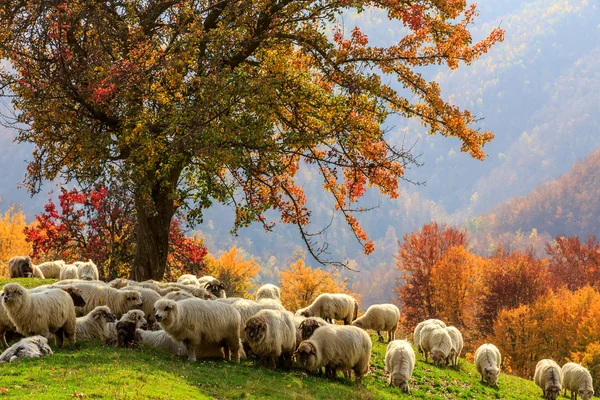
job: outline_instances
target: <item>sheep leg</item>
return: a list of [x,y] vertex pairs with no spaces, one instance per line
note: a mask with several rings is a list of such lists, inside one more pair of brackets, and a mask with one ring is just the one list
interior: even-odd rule
[[9,347],[7,342],[6,339],[5,334],[5,330],[0,330],[0,344],[4,347],[2,348],[6,349]]
[[64,331],[62,328],[58,328],[55,333],[54,332],[55,336],[56,343],[59,348],[61,348],[63,347],[64,339]]
[[196,358],[197,344],[188,339],[187,339],[183,341],[183,342],[185,346],[188,353],[188,361],[193,362],[197,360]]
[[233,358],[236,363],[240,363],[240,342],[236,335],[228,340],[227,340],[225,348],[229,350],[229,356],[226,356],[226,359],[231,360],[231,356],[233,356]]
[[382,336],[380,331],[378,331],[380,330],[376,331],[378,335],[378,340],[379,342],[383,342],[384,340],[383,336]]

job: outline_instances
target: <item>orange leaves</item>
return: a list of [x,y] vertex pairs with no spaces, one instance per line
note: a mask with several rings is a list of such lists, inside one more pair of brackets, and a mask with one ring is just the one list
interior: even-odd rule
[[29,255],[31,248],[30,244],[26,241],[26,237],[24,230],[27,226],[25,216],[21,210],[11,205],[2,216],[0,212],[0,277],[8,276],[8,261],[15,256]]
[[260,267],[254,260],[254,258],[244,259],[244,255],[234,246],[217,258],[209,253],[205,258],[206,270],[206,274],[215,277],[225,284],[227,291],[229,297],[245,297],[250,290],[254,287],[253,279],[259,271]]

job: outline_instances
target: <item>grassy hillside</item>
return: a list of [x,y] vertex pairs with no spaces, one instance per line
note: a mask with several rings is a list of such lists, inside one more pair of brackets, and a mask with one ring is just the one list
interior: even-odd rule
[[[287,372],[269,370],[259,366],[252,360],[243,361],[238,365],[220,360],[209,360],[190,363],[165,351],[144,347],[133,349],[118,349],[95,342],[78,343],[75,349],[58,349],[53,356],[40,359],[0,365],[0,387],[7,390],[6,397],[17,399],[63,399],[75,397],[93,399],[198,399],[211,398],[224,399],[247,398],[298,399],[385,399],[408,398],[441,399],[532,399],[540,397],[541,391],[530,381],[503,374],[500,379],[498,389],[488,387],[480,383],[479,377],[473,365],[461,359],[460,369],[437,368],[418,359],[412,383],[412,392],[410,396],[402,394],[396,389],[388,386],[384,369],[384,358],[386,345],[375,340],[370,372],[360,385],[339,378],[335,381],[310,375],[298,370]],[[32,286],[35,280],[22,280]],[[1,287],[7,281],[0,281]]]

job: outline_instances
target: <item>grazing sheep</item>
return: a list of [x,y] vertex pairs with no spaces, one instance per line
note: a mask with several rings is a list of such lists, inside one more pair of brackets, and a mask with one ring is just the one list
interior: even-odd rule
[[497,386],[501,363],[501,356],[500,352],[496,346],[488,343],[480,346],[475,353],[474,361],[477,371],[481,376],[481,380],[491,386]]
[[[279,303],[275,301],[269,300],[264,300],[260,302],[256,302],[251,300],[246,300],[242,299],[234,302],[231,306],[238,311],[241,317],[241,324],[240,328],[243,332],[247,320],[263,309],[269,309],[274,310],[285,311],[284,307]],[[218,301],[218,303],[225,304],[225,303]]]
[[99,339],[105,342],[110,336],[109,328],[108,324],[116,322],[116,317],[107,306],[98,306],[85,316],[76,319],[76,326],[77,338],[79,341],[84,340],[90,340]]
[[317,329],[309,340],[302,341],[295,353],[296,359],[301,367],[309,371],[316,371],[326,366],[327,376],[335,378],[338,369],[348,376],[350,370],[354,370],[356,380],[360,381],[368,371],[372,347],[372,343],[368,334],[362,329],[352,326],[327,325]]
[[87,281],[99,281],[99,273],[96,265],[91,259],[86,262],[80,262],[76,266],[78,270],[78,275],[79,279]]
[[65,266],[65,262],[62,260],[55,261],[45,262],[37,266],[40,270],[46,279],[59,279],[61,270]]
[[395,340],[395,335],[398,325],[400,313],[398,307],[392,304],[380,304],[370,306],[364,315],[354,320],[353,325],[366,330],[368,329],[375,330],[379,337],[379,341],[383,342],[384,338],[381,334],[382,330],[388,332],[388,342]]
[[429,319],[419,323],[415,328],[414,332],[413,341],[417,349],[420,353],[423,353],[421,347],[420,349],[421,334],[422,333],[420,333],[424,326],[433,323],[443,328],[447,327],[443,321],[436,319]]
[[112,312],[119,318],[130,309],[141,308],[143,304],[139,290],[127,289],[122,289],[118,290],[111,287],[92,284],[83,282],[73,285],[82,291],[83,296],[86,302],[86,306],[76,309],[79,315],[85,315],[93,310],[97,306],[105,305],[109,307]]
[[323,326],[330,325],[329,323],[321,318],[317,317],[310,317],[303,320],[299,323],[298,329],[300,332],[301,340],[306,340],[310,338],[313,334],[316,329]]
[[68,339],[71,346],[75,343],[76,318],[74,305],[70,295],[61,289],[49,289],[40,293],[30,293],[18,283],[11,283],[4,286],[3,291],[2,304],[6,309],[9,318],[15,326],[17,331],[25,336],[40,335],[48,338],[50,333],[54,333],[58,346],[62,348],[64,337]]
[[570,391],[571,399],[573,400],[577,400],[578,396],[583,400],[591,400],[594,394],[593,381],[590,372],[584,367],[575,363],[569,362],[562,366],[562,371],[564,394],[566,397],[567,391]]
[[296,330],[293,318],[293,314],[287,311],[267,310],[261,310],[255,315],[247,320],[244,331],[244,335],[253,353],[265,360],[271,368],[275,368],[278,357],[282,357],[283,365],[291,366],[292,356],[296,347]]
[[464,343],[462,334],[455,326],[449,326],[445,328],[451,338],[452,342],[452,348],[448,357],[446,361],[446,364],[452,363],[452,366],[457,367],[459,358],[462,351]]
[[180,276],[176,283],[178,283],[186,285],[193,285],[197,287],[200,287],[197,277],[193,275],[189,274],[185,274],[181,276]]
[[48,343],[47,338],[39,335],[25,338],[14,344],[0,355],[0,363],[12,362],[26,358],[39,358],[45,355],[52,355],[53,353]]
[[256,296],[256,300],[258,301],[262,299],[270,299],[280,301],[281,295],[280,288],[275,285],[271,284],[265,284],[258,289]]
[[28,278],[33,277],[41,279],[45,279],[44,275],[38,267],[34,264],[29,256],[18,256],[10,259],[8,265],[9,273],[11,278],[25,277]]
[[79,279],[78,268],[74,265],[70,264],[66,264],[61,270],[60,275],[60,280],[64,280],[71,279],[75,280]]
[[452,340],[446,329],[434,324],[429,324],[422,328],[420,335],[420,346],[424,354],[425,361],[429,360],[427,355],[431,354],[433,365],[440,366],[448,357],[452,348]]
[[560,367],[555,361],[548,359],[543,359],[537,363],[534,376],[534,383],[542,389],[544,398],[547,400],[556,400],[560,394],[562,387],[562,372]]
[[385,358],[385,369],[390,374],[389,379],[389,384],[397,387],[402,391],[408,393],[410,392],[409,382],[412,376],[415,366],[416,359],[414,351],[410,343],[406,340],[392,340],[387,346]]
[[193,298],[177,302],[166,299],[161,299],[155,303],[156,319],[162,329],[175,339],[185,343],[189,361],[195,361],[197,348],[208,343],[215,343],[224,348],[225,359],[230,360],[232,355],[238,364],[240,357],[240,331],[241,319],[239,314],[232,306],[217,302]]
[[358,311],[358,304],[353,297],[345,294],[334,294],[326,293],[320,295],[314,300],[312,304],[305,308],[301,309],[296,312],[297,316],[311,317],[316,316],[324,319],[331,323],[334,320],[343,320],[345,325],[349,325],[356,319]]

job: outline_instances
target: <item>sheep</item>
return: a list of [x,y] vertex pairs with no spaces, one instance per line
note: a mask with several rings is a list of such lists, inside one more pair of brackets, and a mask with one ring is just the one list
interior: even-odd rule
[[[248,319],[253,316],[261,310],[266,309],[285,311],[285,309],[280,303],[273,301],[268,300],[264,300],[260,302],[254,302],[256,301],[242,299],[235,302],[231,305],[234,308],[238,311],[241,317],[241,329],[243,329]],[[225,304],[220,301],[216,301],[222,304]]]
[[395,340],[395,335],[398,325],[400,313],[399,308],[392,304],[380,304],[378,305],[373,305],[368,308],[365,314],[355,320],[352,324],[353,325],[366,330],[368,329],[375,330],[379,337],[379,341],[383,343],[384,339],[380,331],[387,331],[388,335],[388,342]]
[[423,327],[429,324],[433,323],[443,328],[447,327],[446,326],[444,322],[440,320],[436,319],[429,319],[419,323],[415,328],[413,338],[413,342],[420,353],[423,353],[421,348],[420,347],[420,343],[421,337],[420,333]]
[[543,359],[538,362],[535,369],[534,379],[534,383],[542,389],[544,398],[547,400],[556,400],[560,394],[562,387],[562,370],[556,362],[550,359]]
[[27,337],[14,344],[0,355],[0,363],[12,362],[26,358],[39,358],[45,355],[52,355],[53,353],[46,338],[42,336],[37,335],[35,336]]
[[398,387],[402,391],[408,393],[410,392],[409,382],[412,376],[415,366],[416,358],[415,353],[410,343],[406,340],[394,340],[389,342],[386,350],[385,361],[385,370],[390,374],[389,379],[389,384]]
[[571,393],[571,399],[576,400],[580,396],[582,400],[591,400],[594,394],[593,383],[590,372],[584,367],[575,363],[569,362],[562,366],[562,372],[564,392],[565,397],[568,389]]
[[[214,279],[205,283],[203,287],[215,296],[215,297],[220,298],[227,298],[226,294],[225,285],[220,281],[216,279]],[[202,282],[200,285],[202,288]]]
[[46,279],[59,279],[61,270],[65,266],[65,262],[62,260],[56,260],[58,261],[53,261],[42,263],[37,266],[40,270]]
[[76,284],[81,283],[93,284],[103,286],[107,286],[109,285],[105,282],[100,280],[87,280],[83,281],[80,279],[67,279],[63,280],[60,280],[54,283],[53,286],[68,285]]
[[128,330],[131,334],[131,340],[135,340],[135,330],[140,328],[145,329],[147,328],[147,323],[144,312],[141,310],[129,310],[120,317],[118,321],[109,323],[108,326],[109,335],[105,343],[111,345],[117,344],[118,340],[118,329],[117,327],[119,322],[129,322],[134,323],[135,327],[131,329],[131,325],[125,325],[128,326]]
[[[130,282],[128,279],[121,278],[117,278],[107,283],[107,285],[116,289],[120,289],[129,285]],[[131,281],[131,282],[135,282],[133,281]]]
[[299,323],[298,329],[300,332],[301,340],[306,340],[310,338],[316,329],[322,326],[330,325],[329,323],[321,318],[317,317],[310,317],[303,320]]
[[18,256],[10,259],[8,265],[9,270],[10,278],[16,278],[21,277],[45,279],[44,275],[38,267],[34,264],[29,256]]
[[231,305],[240,300],[245,300],[245,299],[238,297],[229,297],[227,298],[216,298],[216,301],[223,302],[221,303],[229,304]]
[[497,386],[501,363],[501,356],[500,352],[496,346],[488,343],[480,346],[476,351],[474,361],[477,371],[481,376],[481,381],[486,383],[491,386]]
[[268,363],[271,368],[275,368],[277,359],[282,356],[283,364],[291,367],[292,356],[296,347],[296,329],[293,318],[293,314],[287,311],[267,310],[262,310],[247,320],[244,331],[244,335],[253,353],[260,357],[265,359],[265,363]]
[[271,284],[265,284],[258,289],[256,295],[256,300],[258,301],[262,299],[270,299],[280,301],[281,297],[280,288],[275,285]]
[[107,306],[98,306],[85,316],[76,319],[76,326],[77,338],[79,341],[84,340],[88,340],[99,339],[106,342],[110,335],[108,324],[116,322],[116,317]]
[[78,275],[79,279],[87,281],[99,281],[99,273],[96,265],[91,259],[86,262],[80,262],[76,266],[78,270]]
[[75,307],[82,307],[86,305],[85,299],[83,297],[83,292],[79,289],[71,285],[43,285],[35,288],[29,289],[29,293],[40,293],[45,291],[49,289],[60,289],[64,291],[70,295],[72,300]]
[[131,289],[124,289],[118,290],[111,287],[91,284],[83,282],[73,285],[82,291],[83,296],[86,302],[86,306],[76,309],[80,315],[85,315],[90,312],[96,307],[102,305],[108,306],[113,313],[119,318],[128,311],[135,308],[139,308],[143,306],[140,291]]
[[331,323],[334,320],[343,320],[345,325],[349,325],[352,321],[356,319],[358,312],[358,304],[354,298],[345,294],[332,294],[326,293],[318,296],[311,305],[297,311],[295,315],[309,317],[316,316],[324,319]]
[[187,274],[183,274],[185,275],[181,275],[177,281],[177,283],[188,285],[193,285],[198,287],[200,286],[198,280],[195,275]]
[[356,381],[360,381],[368,371],[372,347],[372,343],[368,334],[362,329],[352,326],[327,325],[319,328],[315,331],[311,338],[302,342],[294,354],[300,366],[309,371],[316,371],[326,367],[328,377],[335,377],[338,369],[343,371],[345,375],[349,377],[349,371],[354,370]]
[[449,326],[445,328],[451,338],[452,342],[452,348],[448,357],[446,361],[446,364],[452,363],[452,366],[457,367],[459,358],[462,351],[464,343],[462,334],[455,326]]
[[183,291],[176,291],[178,292],[173,292],[166,294],[163,298],[172,300],[177,302],[186,299],[194,298],[195,296],[187,292]]
[[[135,289],[140,293],[142,304],[141,309],[144,313],[148,325],[148,329],[155,329],[156,322],[155,318],[154,309],[154,303],[162,297],[157,293],[150,289],[140,287]],[[128,290],[126,289],[120,289],[123,290]]]
[[136,344],[136,324],[130,321],[119,321],[116,326],[117,336],[117,347],[121,348],[134,347]]
[[176,340],[183,341],[186,346],[189,361],[196,361],[196,349],[206,343],[216,343],[224,348],[224,359],[231,360],[232,355],[238,364],[240,359],[239,351],[240,347],[240,332],[241,318],[239,314],[232,306],[222,303],[194,298],[177,302],[166,299],[161,299],[155,303],[155,309],[156,319],[160,326],[164,330]]
[[424,354],[425,361],[429,360],[427,355],[431,354],[433,365],[440,366],[448,357],[452,348],[452,340],[446,329],[434,324],[428,324],[421,329],[420,336],[420,346]]
[[61,279],[59,280],[74,279],[74,280],[79,279],[79,277],[78,268],[74,265],[70,264],[66,264],[61,270],[59,278]]
[[75,309],[70,295],[61,289],[49,289],[40,293],[30,293],[18,283],[11,283],[4,286],[3,291],[2,304],[6,309],[9,318],[18,332],[26,336],[41,335],[47,338],[50,333],[54,333],[59,347],[63,346],[64,336],[68,339],[71,346],[75,345],[75,328],[76,322]]

